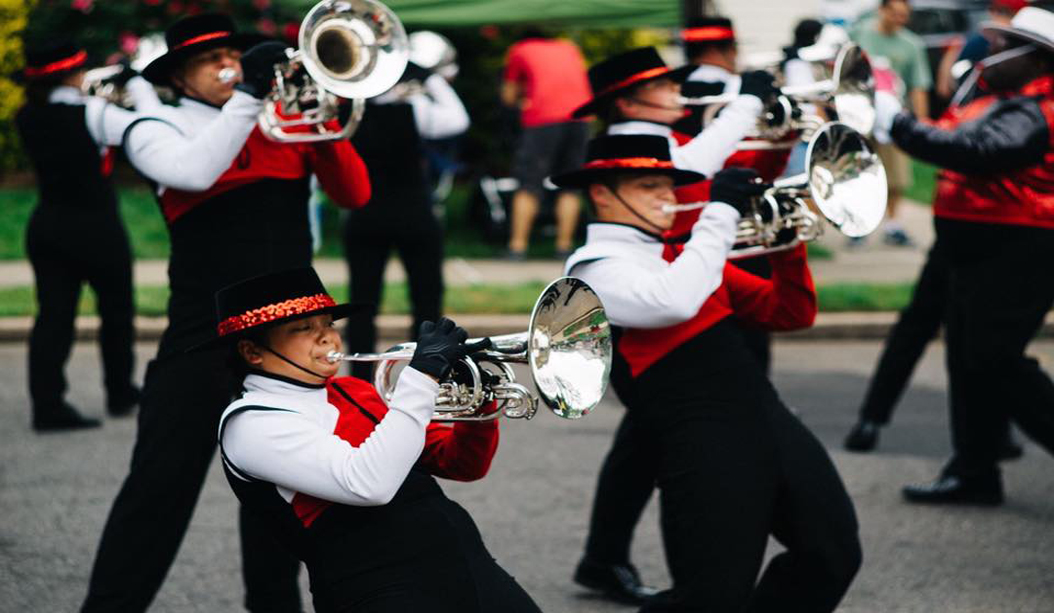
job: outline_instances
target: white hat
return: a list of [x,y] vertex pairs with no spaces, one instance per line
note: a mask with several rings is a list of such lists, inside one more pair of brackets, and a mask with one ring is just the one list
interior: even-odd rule
[[982,26],[982,32],[998,32],[1026,40],[1039,46],[1048,51],[1054,52],[1054,13],[1037,7],[1028,6],[1023,8],[1013,17],[1009,27],[990,22],[986,23]]

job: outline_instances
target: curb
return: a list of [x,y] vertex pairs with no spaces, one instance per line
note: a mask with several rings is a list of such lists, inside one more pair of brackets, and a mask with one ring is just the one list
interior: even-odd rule
[[[895,312],[841,312],[837,313],[820,313],[812,327],[804,330],[779,334],[779,338],[792,341],[839,340],[873,340],[886,338],[899,315]],[[464,327],[474,337],[491,336],[525,331],[528,326],[528,315],[512,315],[457,314],[448,316]],[[400,342],[410,338],[411,319],[409,315],[382,315],[378,317],[378,337],[387,341]],[[23,343],[27,341],[32,327],[32,317],[0,317],[0,343]],[[159,340],[167,322],[165,317],[141,317],[136,317],[136,340],[142,342],[155,342]],[[80,341],[97,340],[99,331],[99,319],[95,316],[78,316],[76,323],[76,339]],[[1049,314],[1038,336],[1042,338],[1054,338],[1054,316]]]

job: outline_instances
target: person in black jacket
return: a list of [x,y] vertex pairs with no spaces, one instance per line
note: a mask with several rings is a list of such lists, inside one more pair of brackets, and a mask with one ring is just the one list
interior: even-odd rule
[[1000,427],[1006,413],[1032,438],[1049,450],[1054,450],[1054,382],[1025,351],[1054,302],[1054,163],[1054,13],[1029,6],[1017,13],[1010,26],[988,25],[985,29],[994,36],[993,54],[986,59],[981,77],[989,94],[950,111],[934,126],[906,114],[881,113],[878,132],[888,131],[893,141],[908,154],[941,167],[934,207],[938,240],[946,247],[949,263],[948,308],[946,324],[953,456],[935,482],[904,487],[903,493],[908,502],[1000,505],[1004,496],[997,459],[1005,430]]
[[[26,230],[26,247],[35,276],[38,311],[29,341],[29,389],[32,406],[32,426],[37,432],[98,427],[101,421],[85,417],[64,399],[67,383],[63,370],[71,349],[77,305],[83,284],[87,282],[96,294],[101,323],[100,342],[108,413],[112,416],[128,415],[138,403],[139,390],[133,383],[133,311],[131,255],[128,238],[118,212],[116,195],[109,176],[113,161],[109,147],[119,144],[124,129],[135,115],[100,98],[83,96],[80,89],[88,54],[68,41],[26,49],[26,65],[14,78],[25,83],[27,102],[16,114],[16,127],[37,176],[39,199]],[[129,91],[140,98],[156,101],[151,86],[138,77],[127,84]]]

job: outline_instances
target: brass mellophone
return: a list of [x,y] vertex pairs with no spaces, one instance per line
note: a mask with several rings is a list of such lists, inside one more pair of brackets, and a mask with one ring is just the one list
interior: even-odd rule
[[[461,362],[469,381],[462,382],[449,378],[441,383],[436,402],[435,421],[485,421],[501,417],[530,419],[536,414],[539,399],[556,415],[569,419],[577,419],[589,413],[599,404],[607,388],[612,358],[611,332],[606,314],[598,297],[586,283],[573,277],[563,277],[548,285],[537,300],[527,332],[491,337],[492,348],[471,355]],[[401,343],[383,353],[329,354],[330,361],[365,361],[378,362],[374,378],[375,387],[386,402],[391,400],[394,389],[394,367],[413,358],[416,343]],[[528,364],[537,393],[537,397],[515,379],[511,363]],[[497,403],[496,411],[483,412],[493,402]],[[469,339],[469,344],[482,339]]]
[[[738,224],[736,241],[728,258],[733,259],[785,250],[815,239],[822,235],[821,215],[841,232],[850,237],[866,236],[876,229],[884,217],[887,202],[887,183],[885,169],[880,159],[862,135],[843,123],[831,121],[814,133],[807,149],[804,173],[779,180],[752,203],[752,211],[743,216]],[[705,203],[664,206],[668,213],[705,207]]]

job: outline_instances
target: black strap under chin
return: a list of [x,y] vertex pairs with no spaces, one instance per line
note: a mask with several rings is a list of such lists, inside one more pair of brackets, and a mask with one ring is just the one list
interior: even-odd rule
[[260,347],[270,352],[282,360],[300,370],[311,375],[323,380],[327,380],[329,377],[315,372],[297,363],[277,352],[268,346],[260,343]]
[[636,217],[642,222],[652,228],[655,232],[661,236],[665,231],[664,229],[651,222],[634,209],[629,203],[624,200],[618,192],[617,186],[613,183],[606,185],[609,189],[624,206]]

